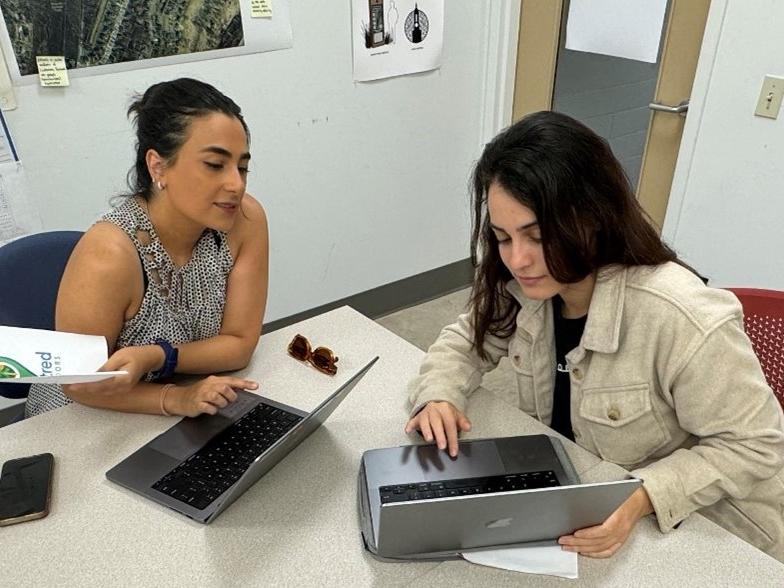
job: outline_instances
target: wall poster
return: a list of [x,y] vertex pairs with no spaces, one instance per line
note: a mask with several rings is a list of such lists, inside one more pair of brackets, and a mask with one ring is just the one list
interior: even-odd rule
[[64,56],[70,77],[120,71],[188,61],[192,61],[287,48],[293,44],[289,16],[289,0],[275,0],[275,12],[271,18],[251,18],[251,0],[0,0],[0,40],[14,83],[33,83],[37,78],[36,55]]
[[444,0],[352,0],[352,21],[354,81],[367,81],[437,69],[441,64],[444,24]]

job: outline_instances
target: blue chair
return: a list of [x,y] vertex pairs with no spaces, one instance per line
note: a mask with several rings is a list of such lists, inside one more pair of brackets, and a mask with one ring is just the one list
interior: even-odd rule
[[[26,236],[0,247],[0,325],[54,330],[55,326],[55,307],[60,282],[69,257],[83,233],[76,231],[53,231]],[[19,399],[27,397],[29,385],[0,383],[0,396]]]

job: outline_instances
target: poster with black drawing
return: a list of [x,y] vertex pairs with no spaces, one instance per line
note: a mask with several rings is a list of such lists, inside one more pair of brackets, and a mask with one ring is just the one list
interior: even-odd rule
[[444,19],[444,0],[352,0],[352,39],[355,81],[367,81],[437,69],[441,65]]

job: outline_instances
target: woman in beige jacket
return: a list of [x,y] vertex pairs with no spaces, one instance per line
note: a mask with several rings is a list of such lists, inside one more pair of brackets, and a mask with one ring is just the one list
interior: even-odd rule
[[468,396],[479,386],[483,374],[508,355],[515,371],[519,408],[605,459],[622,465],[644,481],[643,486],[602,524],[559,538],[563,548],[594,557],[607,557],[618,551],[639,519],[654,512],[662,531],[669,532],[695,510],[784,562],[784,415],[767,383],[743,329],[741,306],[731,293],[710,288],[663,243],[646,218],[608,145],[585,126],[562,114],[543,112],[528,116],[489,142],[474,172],[474,224],[471,254],[477,268],[469,312],[444,330],[427,355],[411,389],[412,412],[405,431],[420,430],[424,438],[456,456],[458,433],[471,427],[464,413]]

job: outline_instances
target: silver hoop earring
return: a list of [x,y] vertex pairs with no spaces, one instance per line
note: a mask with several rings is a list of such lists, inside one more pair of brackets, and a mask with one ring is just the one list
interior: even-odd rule
[[162,191],[164,188],[164,187],[161,181],[159,180],[156,181],[156,186],[158,190],[158,191]]

